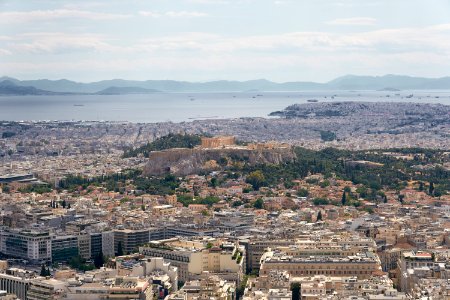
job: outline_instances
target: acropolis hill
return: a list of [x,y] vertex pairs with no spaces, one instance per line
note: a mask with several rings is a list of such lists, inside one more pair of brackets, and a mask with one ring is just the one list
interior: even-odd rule
[[227,164],[238,161],[245,161],[252,165],[263,163],[278,164],[284,161],[288,161],[293,159],[295,155],[289,145],[274,142],[251,144],[244,146],[236,145],[234,136],[219,136],[210,138],[203,137],[201,145],[193,149],[179,148],[152,152],[149,157],[149,160],[144,169],[145,175],[160,175],[169,172],[179,175],[184,175],[193,174],[203,170],[216,170],[220,169],[220,165]]

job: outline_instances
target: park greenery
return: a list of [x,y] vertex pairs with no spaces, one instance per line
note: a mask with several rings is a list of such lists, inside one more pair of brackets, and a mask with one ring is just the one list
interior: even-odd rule
[[327,131],[320,131],[320,134],[322,141],[332,141],[336,139],[336,134],[335,132]]
[[209,206],[209,207],[216,203],[220,202],[220,198],[212,196],[204,197],[206,198],[195,197],[188,195],[178,195],[177,198],[178,202],[182,203],[185,207],[189,206],[189,204],[203,204]]
[[103,187],[107,190],[122,193],[126,191],[127,184],[133,184],[136,194],[141,194],[146,193],[158,195],[174,194],[179,185],[179,179],[172,175],[168,174],[162,177],[152,177],[142,176],[142,171],[138,170],[127,170],[123,172],[110,175],[90,178],[69,175],[59,183],[59,188],[67,190],[71,192],[87,190],[91,187]]
[[[362,197],[373,199],[380,195],[381,189],[392,189],[398,191],[402,190],[410,180],[420,182],[423,189],[428,188],[428,194],[438,197],[450,191],[450,171],[440,166],[444,162],[448,161],[448,157],[442,151],[416,148],[373,151],[353,151],[328,148],[318,151],[295,147],[296,159],[279,165],[269,164],[252,165],[246,164],[238,166],[234,165],[233,171],[239,172],[246,177],[248,182],[256,189],[266,186],[275,186],[283,182],[285,186],[292,186],[292,180],[301,179],[314,174],[322,174],[326,179],[333,177],[362,185],[359,191]],[[411,154],[414,158],[410,160],[400,159],[384,154],[390,151],[406,155]],[[349,161],[366,161],[376,163],[378,165],[368,165],[350,164]],[[325,180],[319,183],[316,179],[310,179],[308,183],[317,183],[325,188],[329,183]],[[307,196],[307,191],[301,189],[298,196]],[[422,168],[420,166],[433,166]]]
[[[330,183],[331,178],[346,180],[358,186],[355,193],[344,191],[341,202],[331,203],[328,199],[322,198],[311,199],[315,205],[333,204],[338,205],[359,205],[358,197],[370,200],[387,201],[383,190],[393,190],[398,192],[398,200],[402,203],[404,196],[399,192],[411,182],[415,182],[417,189],[437,198],[450,192],[450,170],[443,167],[444,163],[449,163],[450,157],[444,151],[418,148],[353,151],[328,148],[316,151],[295,146],[296,159],[278,164],[251,164],[247,161],[237,161],[230,157],[224,158],[223,162],[219,164],[223,170],[210,178],[208,183],[211,188],[219,187],[230,179],[244,178],[251,188],[245,188],[244,193],[258,190],[264,187],[275,187],[283,184],[285,188],[293,188],[295,180],[307,178],[307,183],[316,184],[325,189]],[[88,192],[95,188],[100,188],[125,194],[133,193],[137,195],[146,193],[160,195],[173,194],[177,193],[179,201],[185,206],[192,204],[205,204],[210,206],[220,200],[216,197],[202,198],[198,196],[198,191],[192,195],[185,190],[179,188],[183,179],[170,174],[162,176],[144,176],[141,170],[130,169],[114,174],[90,178],[70,175],[60,181],[58,189],[77,193]],[[140,148],[125,152],[125,156],[137,155],[139,153],[146,155],[152,151],[161,150],[173,147],[193,147],[200,143],[200,135],[182,135],[170,134]],[[52,191],[49,185],[22,187],[21,192],[31,192],[42,193]],[[308,190],[303,187],[296,192],[297,197],[308,197]],[[393,152],[410,157],[406,160],[389,154]],[[321,174],[324,179],[320,180],[310,175]],[[259,209],[261,203],[256,201],[254,207]],[[237,201],[232,206],[240,206],[242,202]],[[369,162],[367,164],[351,162]]]
[[74,269],[77,269],[83,271],[89,271],[95,269],[95,265],[91,263],[87,263],[87,262],[85,259],[78,255],[71,258],[70,258],[69,262],[69,266]]
[[137,148],[129,149],[124,152],[124,157],[135,157],[141,154],[145,157],[149,157],[150,153],[153,151],[158,151],[170,149],[175,148],[193,148],[196,146],[201,144],[201,135],[196,135],[184,134],[186,135],[178,134],[172,134],[161,137],[152,142],[147,143],[147,144]]
[[52,190],[51,186],[48,184],[32,184],[27,186],[26,186],[19,189],[20,192],[25,193],[34,193],[41,194],[51,192]]

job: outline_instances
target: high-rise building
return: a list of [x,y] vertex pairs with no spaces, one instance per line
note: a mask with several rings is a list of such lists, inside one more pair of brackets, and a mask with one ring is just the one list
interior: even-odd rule
[[115,252],[118,252],[119,243],[121,243],[122,249],[125,254],[134,252],[138,251],[139,246],[143,245],[149,242],[149,229],[125,229],[123,230],[114,230],[114,238]]
[[48,231],[21,230],[17,229],[3,228],[0,232],[0,250],[2,254],[12,257],[26,259],[33,263],[43,263],[51,260],[51,237]]
[[56,235],[52,237],[52,262],[56,262],[69,261],[73,257],[79,255],[78,246],[78,240],[77,236],[71,235]]
[[114,232],[112,231],[105,231],[107,232],[102,232],[102,249],[103,255],[110,257],[114,256],[115,255],[114,240]]

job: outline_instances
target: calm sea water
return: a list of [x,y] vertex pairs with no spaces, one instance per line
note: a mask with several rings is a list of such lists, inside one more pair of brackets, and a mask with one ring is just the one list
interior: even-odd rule
[[[267,117],[270,112],[281,110],[292,104],[299,103],[306,103],[308,99],[316,99],[322,102],[332,101],[413,102],[438,103],[450,105],[450,91],[408,91],[394,92],[356,91],[331,91],[285,92],[226,93],[161,93],[146,95],[116,95],[112,96],[96,95],[40,96],[0,96],[0,120],[11,121],[65,120],[116,121],[125,121],[146,123],[170,121],[175,122],[209,119],[249,117]],[[413,94],[411,98],[406,97]]]

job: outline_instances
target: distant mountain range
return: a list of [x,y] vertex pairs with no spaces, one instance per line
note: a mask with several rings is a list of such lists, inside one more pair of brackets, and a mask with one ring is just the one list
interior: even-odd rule
[[197,83],[193,82],[165,80],[158,80],[136,81],[119,79],[107,80],[89,83],[76,82],[64,79],[58,80],[41,79],[37,80],[20,80],[9,77],[0,77],[0,95],[44,95],[67,94],[96,94],[109,95],[132,94],[145,94],[159,92],[214,92],[281,91],[328,90],[383,90],[387,91],[406,90],[450,89],[450,77],[436,78],[425,78],[395,75],[375,76],[365,76],[347,75],[325,83],[305,82],[296,82],[276,83],[264,79],[247,81],[214,81]]
[[96,94],[103,95],[114,95],[133,94],[148,94],[160,92],[160,91],[152,89],[148,89],[139,87],[119,87],[113,86],[115,87],[110,87],[102,90],[98,92],[96,92]]
[[16,85],[16,84],[9,80],[2,80],[4,81],[0,81],[0,95],[43,95],[56,94],[53,92],[47,91],[35,88],[36,87],[28,86],[24,86]]

